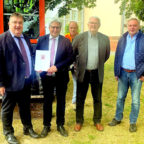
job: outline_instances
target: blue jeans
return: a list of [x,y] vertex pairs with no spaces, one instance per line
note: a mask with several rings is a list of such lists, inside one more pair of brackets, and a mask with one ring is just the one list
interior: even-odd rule
[[140,94],[142,83],[139,79],[138,80],[135,72],[133,72],[129,73],[125,71],[122,68],[120,76],[118,80],[118,90],[117,105],[115,119],[119,121],[121,121],[123,117],[123,112],[124,108],[125,98],[126,98],[129,87],[131,88],[132,101],[131,106],[130,120],[130,124],[136,123],[138,117],[140,105]]

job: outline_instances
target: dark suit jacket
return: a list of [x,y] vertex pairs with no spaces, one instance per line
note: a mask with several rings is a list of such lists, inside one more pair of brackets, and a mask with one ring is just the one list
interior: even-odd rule
[[[88,56],[88,32],[85,32],[75,37],[72,43],[73,48],[75,57],[76,57],[76,72],[77,80],[81,82],[83,81],[84,76],[86,68]],[[98,43],[99,59],[98,67],[99,81],[101,82],[103,81],[104,71],[104,64],[107,60],[109,58],[110,52],[110,43],[109,38],[105,35],[99,32],[97,34],[98,39]]]
[[[0,35],[0,87],[5,87],[6,89],[6,91],[18,91],[22,89],[23,89],[25,81],[25,63],[21,54],[18,47],[17,46],[9,31],[6,32]],[[31,58],[33,54],[32,50],[33,51],[32,47],[28,38],[24,34],[24,37],[30,50],[31,56]],[[32,60],[32,67],[33,65],[33,58]],[[33,68],[32,69],[33,71]]]
[[[72,46],[69,40],[63,36],[59,35],[58,44],[56,55],[56,57],[55,64],[53,64],[57,67],[58,71],[56,72],[56,76],[59,75],[64,74],[65,76],[66,81],[68,81],[69,80],[68,75],[68,69],[69,65],[73,62],[73,53]],[[36,47],[36,50],[49,50],[49,37],[50,35],[49,34],[39,38],[38,43]],[[42,77],[46,75],[46,72],[42,72],[41,74],[41,78]]]

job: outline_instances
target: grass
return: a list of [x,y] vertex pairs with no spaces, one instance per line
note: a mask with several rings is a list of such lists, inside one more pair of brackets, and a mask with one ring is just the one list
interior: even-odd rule
[[[114,117],[116,105],[117,91],[117,83],[114,78],[113,69],[114,55],[111,55],[110,59],[106,62],[105,67],[105,74],[103,86],[102,100],[103,102],[103,112],[102,123],[104,126],[105,130],[102,132],[98,132],[94,126],[93,123],[92,119],[93,115],[93,104],[91,93],[89,88],[88,94],[86,99],[84,116],[85,120],[82,130],[80,132],[76,132],[72,129],[74,129],[75,121],[75,111],[73,111],[71,104],[73,85],[71,75],[70,78],[70,82],[68,86],[68,90],[66,99],[67,99],[66,109],[66,113],[65,118],[66,118],[65,127],[68,131],[70,135],[66,138],[63,137],[56,131],[55,116],[52,120],[52,126],[51,128],[52,130],[46,138],[36,140],[31,138],[28,136],[24,136],[22,132],[22,125],[19,119],[15,119],[13,125],[15,129],[15,134],[21,144],[143,144],[144,142],[144,111],[144,92],[144,88],[142,88],[141,97],[141,106],[139,116],[137,123],[138,131],[135,133],[130,133],[129,130],[129,115],[131,107],[131,97],[130,92],[129,90],[125,104],[124,116],[123,120],[121,124],[115,127],[109,127],[108,124],[112,119]],[[38,119],[33,119],[33,125],[36,132],[40,133],[43,127],[42,124],[42,118],[36,118]],[[0,144],[6,144],[6,142],[3,135],[0,134]],[[0,120],[0,129],[2,132],[2,124]],[[55,114],[55,109],[56,105],[54,103],[54,109],[53,113]]]

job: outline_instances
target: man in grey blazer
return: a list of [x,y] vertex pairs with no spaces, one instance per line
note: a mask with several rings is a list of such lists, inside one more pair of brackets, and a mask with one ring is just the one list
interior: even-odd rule
[[104,74],[104,64],[107,60],[109,58],[110,52],[110,45],[109,38],[105,35],[99,32],[98,31],[98,30],[100,26],[100,19],[97,17],[90,17],[89,20],[88,25],[89,31],[83,33],[75,37],[75,38],[72,43],[75,57],[76,66],[75,70],[77,79],[77,90],[76,111],[76,124],[74,128],[75,131],[80,131],[84,120],[83,113],[84,115],[84,105],[86,96],[88,89],[90,83],[91,85],[91,92],[93,97],[94,111],[93,120],[97,130],[101,131],[105,130],[101,124],[102,110],[102,103],[101,99],[102,91],[103,78]]

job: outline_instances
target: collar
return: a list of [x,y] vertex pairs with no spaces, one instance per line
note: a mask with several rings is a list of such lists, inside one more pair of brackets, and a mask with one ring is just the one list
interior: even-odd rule
[[97,32],[96,35],[92,35],[90,31],[88,31],[88,37],[93,38],[91,37],[96,37],[97,39]]
[[[140,29],[137,33],[137,38],[141,37],[141,35],[143,35],[142,31]],[[127,37],[128,33],[128,31],[124,33],[123,36],[123,37]]]
[[[53,39],[53,37],[50,35],[49,38],[50,40]],[[55,37],[57,38],[54,38],[56,40],[58,40],[59,36]]]
[[[10,30],[9,31],[13,38],[16,37]],[[24,38],[23,34],[21,34],[20,38]]]
[[[132,39],[136,39],[138,35],[138,31],[133,37]],[[130,34],[128,33],[127,37],[130,38],[131,38]]]

